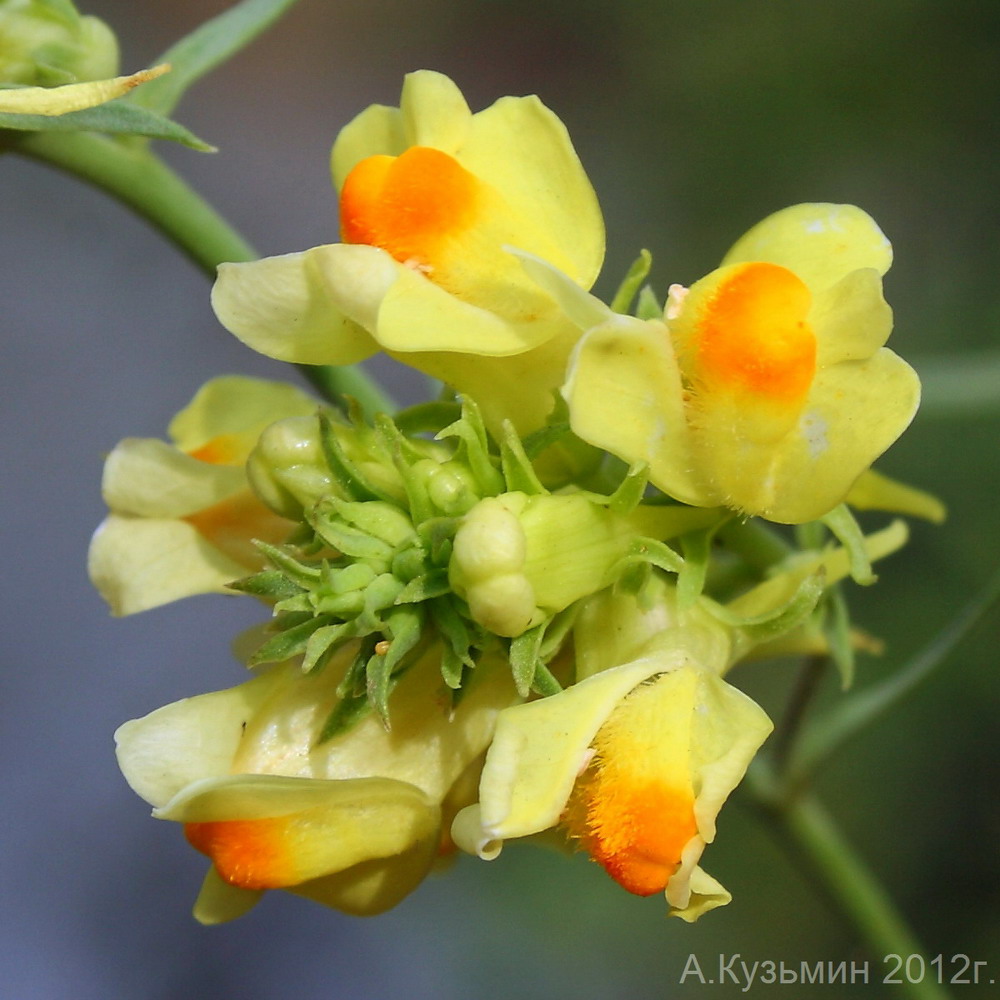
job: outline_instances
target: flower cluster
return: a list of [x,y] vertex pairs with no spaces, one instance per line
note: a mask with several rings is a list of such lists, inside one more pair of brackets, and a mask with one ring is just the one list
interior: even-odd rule
[[[589,292],[603,261],[604,233],[598,202],[561,121],[536,98],[505,98],[474,115],[451,80],[426,70],[406,77],[399,109],[373,105],[344,128],[332,149],[342,241],[260,261],[222,265],[211,301],[222,324],[257,352],[306,365],[347,365],[380,351],[444,382],[441,400],[390,415],[313,399],[291,386],[234,377],[211,380],[169,426],[170,442],[126,439],[108,456],[103,486],[110,513],[91,544],[90,575],[115,612],[124,615],[192,594],[226,589],[255,597],[272,613],[247,661],[253,677],[241,686],[180,701],[120,727],[117,757],[128,781],[160,817],[183,823],[188,840],[213,863],[194,912],[208,924],[241,915],[268,889],[285,889],[352,913],[378,913],[410,893],[441,856],[458,850],[492,860],[507,841],[544,835],[584,851],[629,893],[664,893],[671,913],[690,921],[731,897],[699,864],[723,806],[772,728],[766,713],[726,678],[747,657],[845,649],[853,639],[844,617],[828,613],[837,581],[872,582],[871,564],[906,542],[902,521],[864,536],[850,508],[940,517],[935,500],[869,470],[913,418],[920,391],[915,373],[885,346],[892,320],[880,288],[892,251],[874,221],[854,206],[803,204],[773,214],[736,242],[713,273],[657,301],[644,253],[609,306]],[[794,535],[772,526],[813,523]]]

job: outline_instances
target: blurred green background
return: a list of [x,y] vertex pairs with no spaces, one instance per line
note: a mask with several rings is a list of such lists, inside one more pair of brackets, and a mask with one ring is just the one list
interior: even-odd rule
[[[237,683],[242,676],[226,645],[257,613],[223,597],[191,602],[113,622],[83,577],[87,538],[101,516],[100,456],[125,435],[157,435],[205,378],[228,371],[284,377],[284,370],[237,345],[213,320],[205,279],[154,234],[99,194],[33,164],[5,158],[1,238],[5,246],[0,286],[8,335],[0,412],[8,528],[2,791],[5,803],[2,977],[12,998],[334,997],[487,998],[738,996],[740,985],[679,982],[690,953],[713,975],[720,955],[788,963],[864,961],[854,936],[738,795],[726,808],[704,865],[733,891],[735,902],[691,927],[664,918],[662,900],[630,898],[586,860],[512,846],[492,865],[464,859],[386,916],[359,922],[276,893],[239,923],[204,931],[188,915],[204,866],[173,825],[153,823],[115,770],[110,737],[116,724],[181,696]],[[910,547],[882,565],[879,585],[849,593],[857,621],[887,642],[884,657],[861,659],[859,687],[901,667],[977,592],[1000,562],[996,500],[1000,422],[1000,5],[993,0],[677,0],[621,4],[588,0],[304,0],[272,31],[190,93],[176,116],[222,151],[210,157],[175,148],[163,152],[266,255],[336,240],[336,209],[325,162],[336,130],[369,102],[396,104],[403,73],[429,67],[452,75],[476,110],[505,94],[536,93],[565,120],[606,212],[609,252],[598,291],[609,293],[640,247],[651,249],[658,288],[703,276],[742,232],[772,210],[803,200],[855,202],[876,217],[897,251],[885,290],[897,316],[892,345],[926,377],[926,409],[878,467],[940,494],[951,511],[943,529],[916,523]],[[995,612],[919,692],[846,748],[818,782],[824,801],[910,918],[927,956],[967,954],[1000,983],[1000,689]],[[174,39],[228,5],[217,0],[96,0],[86,8],[120,31],[125,70],[146,66]],[[745,666],[731,678],[779,717],[797,666],[785,663]],[[404,400],[419,398],[420,384],[379,363],[374,368]],[[896,996],[876,954],[864,996]],[[957,985],[956,995],[993,994],[998,987]],[[823,986],[829,998],[860,987]],[[831,681],[820,703],[839,697]]]

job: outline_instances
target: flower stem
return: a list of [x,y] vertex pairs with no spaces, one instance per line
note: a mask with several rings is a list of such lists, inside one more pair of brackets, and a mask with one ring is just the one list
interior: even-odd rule
[[[92,133],[64,133],[39,132],[4,135],[1,147],[72,173],[108,193],[153,225],[213,281],[218,265],[225,262],[242,262],[257,259],[258,253],[215,209],[151,151],[146,141],[125,142]],[[345,394],[355,397],[368,415],[396,410],[393,401],[356,366],[343,367],[298,365],[303,374],[327,399],[342,405]]]
[[[906,956],[925,953],[912,931],[875,875],[856,854],[819,800],[812,793],[788,794],[768,764],[758,760],[747,775],[748,790],[781,837],[808,866],[846,920],[856,929],[871,959],[880,962],[888,955]],[[930,977],[914,983],[901,976],[902,994],[914,1000],[947,1000],[949,992]]]

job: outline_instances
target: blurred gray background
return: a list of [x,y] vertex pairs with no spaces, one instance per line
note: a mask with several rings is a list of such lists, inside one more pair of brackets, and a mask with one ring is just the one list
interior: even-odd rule
[[[206,931],[188,915],[205,866],[175,825],[155,822],[117,773],[110,737],[117,724],[182,696],[239,683],[244,674],[227,649],[232,636],[260,615],[252,601],[201,597],[125,620],[112,620],[84,574],[87,540],[104,513],[98,490],[102,457],[122,436],[157,436],[207,377],[228,372],[295,378],[241,346],[214,322],[206,279],[151,230],[101,194],[35,164],[7,157],[0,164],[0,290],[5,326],[0,431],[4,485],[3,649],[0,802],[3,806],[0,995],[11,1000],[172,1000],[176,998],[491,998],[737,996],[739,986],[678,984],[689,953],[711,966],[720,953],[790,963],[860,959],[852,936],[738,796],[726,809],[705,866],[735,892],[734,904],[691,927],[663,919],[663,900],[630,898],[583,858],[563,859],[537,847],[510,848],[492,865],[464,859],[386,916],[358,921],[276,892],[241,922]],[[606,211],[609,252],[599,290],[607,293],[641,246],[652,250],[658,287],[704,275],[739,234],[770,211],[802,200],[853,201],[874,215],[894,243],[897,261],[885,284],[897,318],[892,345],[937,384],[942,361],[958,355],[980,374],[1000,357],[1000,170],[1000,5],[992,0],[644,0],[623,4],[585,0],[305,0],[267,35],[188,94],[176,117],[222,150],[212,157],[173,147],[162,152],[266,255],[336,240],[336,208],[327,173],[327,151],[339,127],[370,102],[396,103],[403,73],[429,67],[453,75],[475,110],[506,94],[538,93],[566,122]],[[987,962],[1000,983],[1000,688],[995,615],[919,693],[847,748],[822,777],[819,788],[851,839],[898,899],[930,956],[960,952]],[[879,467],[939,492],[953,513],[944,529],[916,524],[912,546],[885,564],[875,591],[851,594],[859,622],[888,641],[885,657],[860,662],[859,685],[901,666],[977,591],[997,564],[999,384],[990,407],[956,405],[929,391],[927,409]],[[96,0],[86,7],[119,30],[126,70],[147,66],[174,39],[228,5],[220,0]],[[778,716],[796,668],[787,663],[749,666],[733,677]],[[897,995],[878,983],[886,968],[875,957],[866,997]],[[420,391],[379,367],[404,401]]]

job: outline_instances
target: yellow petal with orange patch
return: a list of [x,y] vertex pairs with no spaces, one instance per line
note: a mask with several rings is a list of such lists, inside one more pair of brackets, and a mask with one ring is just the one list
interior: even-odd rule
[[679,866],[685,846],[699,833],[694,812],[695,797],[690,769],[691,712],[699,675],[693,671],[672,671],[638,687],[618,705],[594,738],[594,759],[576,785],[567,816],[568,830],[617,882],[629,891],[643,896],[662,891]]
[[694,328],[680,345],[696,393],[728,390],[790,406],[801,402],[808,392],[816,370],[816,336],[807,321],[812,296],[805,284],[788,269],[774,264],[755,262],[722,269],[709,276],[705,293],[694,287],[685,306],[695,308]]
[[433,148],[414,146],[398,157],[379,155],[368,157],[357,164],[345,180],[340,201],[342,239],[347,243],[361,243],[384,249],[400,262],[434,274],[443,263],[448,244],[460,237],[477,221],[480,183],[451,156]]

